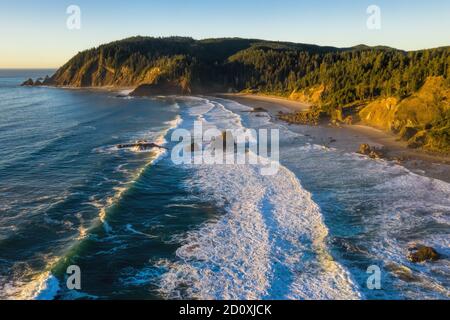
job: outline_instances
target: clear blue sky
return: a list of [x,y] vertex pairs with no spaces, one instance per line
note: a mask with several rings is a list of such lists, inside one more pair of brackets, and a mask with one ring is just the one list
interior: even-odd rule
[[[450,0],[324,0],[320,1],[286,0],[150,0],[143,1],[66,0],[0,0],[0,67],[58,67],[79,51],[107,42],[135,35],[164,36],[176,35],[193,37],[199,39],[213,37],[245,37],[319,44],[344,47],[363,43],[370,45],[385,45],[410,50],[450,45]],[[73,3],[81,8],[82,30],[71,31],[66,28],[66,8]],[[381,30],[369,30],[366,26],[367,17],[366,8],[373,3],[381,8]]]

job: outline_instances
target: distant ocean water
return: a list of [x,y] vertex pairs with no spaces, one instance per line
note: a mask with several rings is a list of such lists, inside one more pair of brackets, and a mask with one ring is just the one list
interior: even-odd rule
[[[415,265],[406,260],[406,249],[411,241],[431,245],[449,257],[450,185],[442,181],[417,175],[398,165],[383,161],[376,161],[314,144],[296,128],[279,123],[266,114],[249,113],[250,108],[228,100],[206,97],[180,97],[123,99],[113,92],[48,88],[25,88],[17,86],[27,78],[52,74],[50,70],[0,70],[0,299],[170,299],[189,298],[212,299],[394,299],[449,298],[450,266],[448,258],[431,264]],[[276,176],[261,176],[258,165],[174,165],[166,151],[136,152],[116,149],[117,144],[143,139],[157,142],[171,148],[170,133],[176,128],[192,130],[194,120],[219,129],[248,128],[280,129],[281,168]],[[72,292],[66,288],[66,267],[77,264],[82,270],[82,290]],[[377,265],[382,271],[382,290],[367,289],[367,267]]]

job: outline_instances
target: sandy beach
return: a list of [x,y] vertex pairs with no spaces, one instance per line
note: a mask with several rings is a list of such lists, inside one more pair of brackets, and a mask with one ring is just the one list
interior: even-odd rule
[[284,112],[303,111],[307,111],[312,105],[296,101],[285,99],[280,97],[268,96],[245,94],[219,94],[220,97],[227,98],[255,107],[263,108],[269,111],[278,113],[280,111]]
[[[418,174],[450,182],[450,156],[429,153],[421,150],[413,149],[408,148],[405,142],[400,140],[397,136],[371,127],[360,124],[354,125],[343,125],[338,127],[329,125],[310,126],[304,125],[295,125],[297,130],[303,134],[310,137],[313,143],[335,148],[347,152],[357,152],[361,144],[366,143],[372,146],[383,147],[387,161],[396,161],[410,170]],[[299,102],[281,98],[274,97],[244,94],[219,94],[220,97],[233,100],[246,105],[256,108],[263,108],[275,116],[280,112],[292,112],[309,110],[310,105]]]

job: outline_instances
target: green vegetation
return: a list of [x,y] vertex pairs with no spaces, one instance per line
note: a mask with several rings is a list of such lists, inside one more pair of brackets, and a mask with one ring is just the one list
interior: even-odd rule
[[[229,39],[212,39],[197,41],[193,39],[176,37],[165,38],[133,37],[79,53],[60,69],[45,84],[82,87],[93,86],[142,86],[139,95],[148,92],[175,92],[196,94],[214,91],[244,91],[263,94],[277,95],[308,102],[314,105],[314,114],[296,115],[299,121],[316,122],[319,115],[327,114],[337,121],[353,120],[359,115],[365,123],[401,134],[411,141],[411,146],[419,146],[434,150],[441,150],[449,145],[448,89],[450,85],[450,47],[408,52],[386,47],[368,47],[363,45],[350,48],[321,47],[312,45],[233,38]],[[429,84],[426,90],[421,89],[427,83],[427,79],[440,79]],[[404,133],[412,131],[406,128],[414,128],[415,134],[407,138]],[[439,90],[431,90],[438,85]],[[424,129],[420,136],[415,136]]]
[[340,49],[307,45],[284,43],[277,43],[235,38],[227,39],[212,39],[197,41],[190,38],[175,37],[165,38],[134,37],[111,43],[79,53],[61,68],[57,72],[48,82],[56,85],[81,87],[94,86],[136,86],[142,84],[155,84],[161,82],[173,82],[178,83],[185,82],[187,86],[198,91],[206,91],[213,87],[222,88],[243,89],[237,76],[237,69],[245,72],[245,67],[240,65],[237,61],[231,63],[230,58],[239,52],[253,48],[268,47],[278,50],[289,48],[294,52],[324,52]]

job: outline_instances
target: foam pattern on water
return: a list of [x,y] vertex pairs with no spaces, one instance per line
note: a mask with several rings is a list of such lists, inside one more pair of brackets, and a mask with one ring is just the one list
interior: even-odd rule
[[[327,229],[323,222],[320,210],[292,172],[282,166],[275,176],[261,176],[259,165],[194,165],[187,168],[193,172],[193,178],[186,185],[193,192],[200,192],[206,200],[224,208],[224,213],[218,220],[207,223],[198,229],[187,234],[184,240],[184,245],[177,250],[178,261],[167,263],[168,272],[163,275],[160,282],[162,296],[170,298],[226,299],[354,299],[361,298],[359,292],[346,270],[333,259],[326,245]],[[240,117],[217,102],[194,100],[195,104],[189,111],[190,115],[204,122],[205,126],[220,129],[243,129]]]

